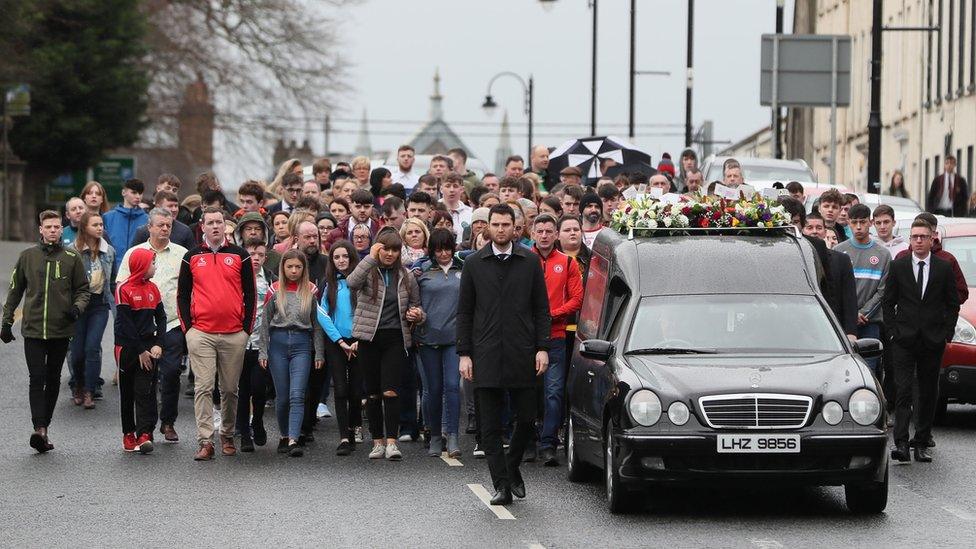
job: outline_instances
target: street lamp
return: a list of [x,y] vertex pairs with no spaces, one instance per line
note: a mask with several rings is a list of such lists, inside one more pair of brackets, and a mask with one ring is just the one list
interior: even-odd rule
[[504,71],[497,74],[491,78],[488,84],[486,95],[482,107],[490,117],[498,106],[491,93],[492,86],[497,79],[501,77],[506,76],[514,78],[521,84],[524,94],[524,111],[527,116],[528,136],[528,154],[527,159],[531,158],[533,143],[533,115],[534,83],[533,78],[530,74],[527,81],[517,74],[509,71]]
[[[597,91],[597,31],[598,27],[597,22],[597,0],[589,0],[589,5],[592,9],[593,13],[592,22],[592,48],[591,71],[591,135],[596,136],[596,113]],[[544,9],[550,9],[556,0],[539,0]]]

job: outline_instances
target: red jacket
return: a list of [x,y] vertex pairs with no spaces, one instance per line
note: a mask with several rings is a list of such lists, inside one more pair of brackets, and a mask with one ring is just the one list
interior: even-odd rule
[[209,334],[229,334],[243,331],[250,333],[253,328],[256,304],[256,284],[252,263],[248,253],[242,248],[227,241],[216,250],[211,249],[205,240],[199,246],[187,252],[182,262],[178,283],[177,304],[182,329],[185,333],[192,327]]
[[162,346],[162,339],[166,332],[167,321],[159,288],[150,280],[146,279],[145,275],[155,258],[155,254],[151,249],[134,248],[128,260],[130,276],[122,283],[117,286],[116,293],[117,309],[114,327],[115,342],[117,354],[124,347],[132,349],[136,354],[150,350],[154,345]]
[[[937,241],[932,246],[931,253],[935,256],[945,260],[951,264],[955,279],[956,286],[959,296],[959,303],[964,303],[968,300],[969,294],[968,285],[964,275],[956,259],[953,255],[942,248],[941,242]],[[898,253],[895,259],[905,256],[912,253],[911,248]]]
[[543,269],[552,320],[551,339],[566,338],[566,327],[573,314],[580,310],[583,299],[583,290],[582,279],[577,262],[560,251],[553,249],[546,258],[542,256],[534,245],[533,250],[539,257]]

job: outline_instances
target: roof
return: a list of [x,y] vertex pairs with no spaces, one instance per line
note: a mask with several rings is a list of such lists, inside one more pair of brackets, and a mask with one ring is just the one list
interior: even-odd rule
[[[780,233],[770,234],[659,236],[629,240],[619,235],[603,235],[612,231],[603,231],[599,238],[613,249],[614,258],[624,278],[632,288],[638,285],[641,296],[664,295],[720,294],[790,294],[813,295],[817,292],[814,271],[815,267],[812,248],[802,239]],[[609,249],[597,243],[596,250],[605,252]]]

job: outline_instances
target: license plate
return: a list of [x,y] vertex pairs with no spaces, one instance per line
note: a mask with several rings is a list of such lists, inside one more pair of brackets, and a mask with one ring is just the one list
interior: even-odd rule
[[800,435],[745,434],[723,434],[717,436],[717,453],[800,453]]

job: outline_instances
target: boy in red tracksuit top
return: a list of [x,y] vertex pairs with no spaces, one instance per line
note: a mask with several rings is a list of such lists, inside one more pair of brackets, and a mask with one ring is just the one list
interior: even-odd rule
[[555,249],[558,239],[557,220],[549,214],[541,214],[533,220],[532,237],[535,243],[532,249],[539,256],[545,279],[552,321],[550,338],[549,365],[543,376],[543,389],[538,415],[541,422],[538,432],[539,448],[538,457],[546,466],[557,466],[559,462],[556,452],[559,443],[558,432],[563,423],[567,367],[566,344],[566,327],[573,314],[580,310],[583,299],[582,278],[576,260]]
[[162,339],[166,332],[167,320],[159,289],[150,279],[155,273],[155,254],[152,250],[135,248],[129,258],[130,277],[116,287],[117,310],[114,327],[115,331],[115,352],[119,370],[119,380],[121,419],[123,434],[123,451],[149,453],[153,450],[152,435],[157,419],[157,376],[155,360],[159,359],[162,353]]

